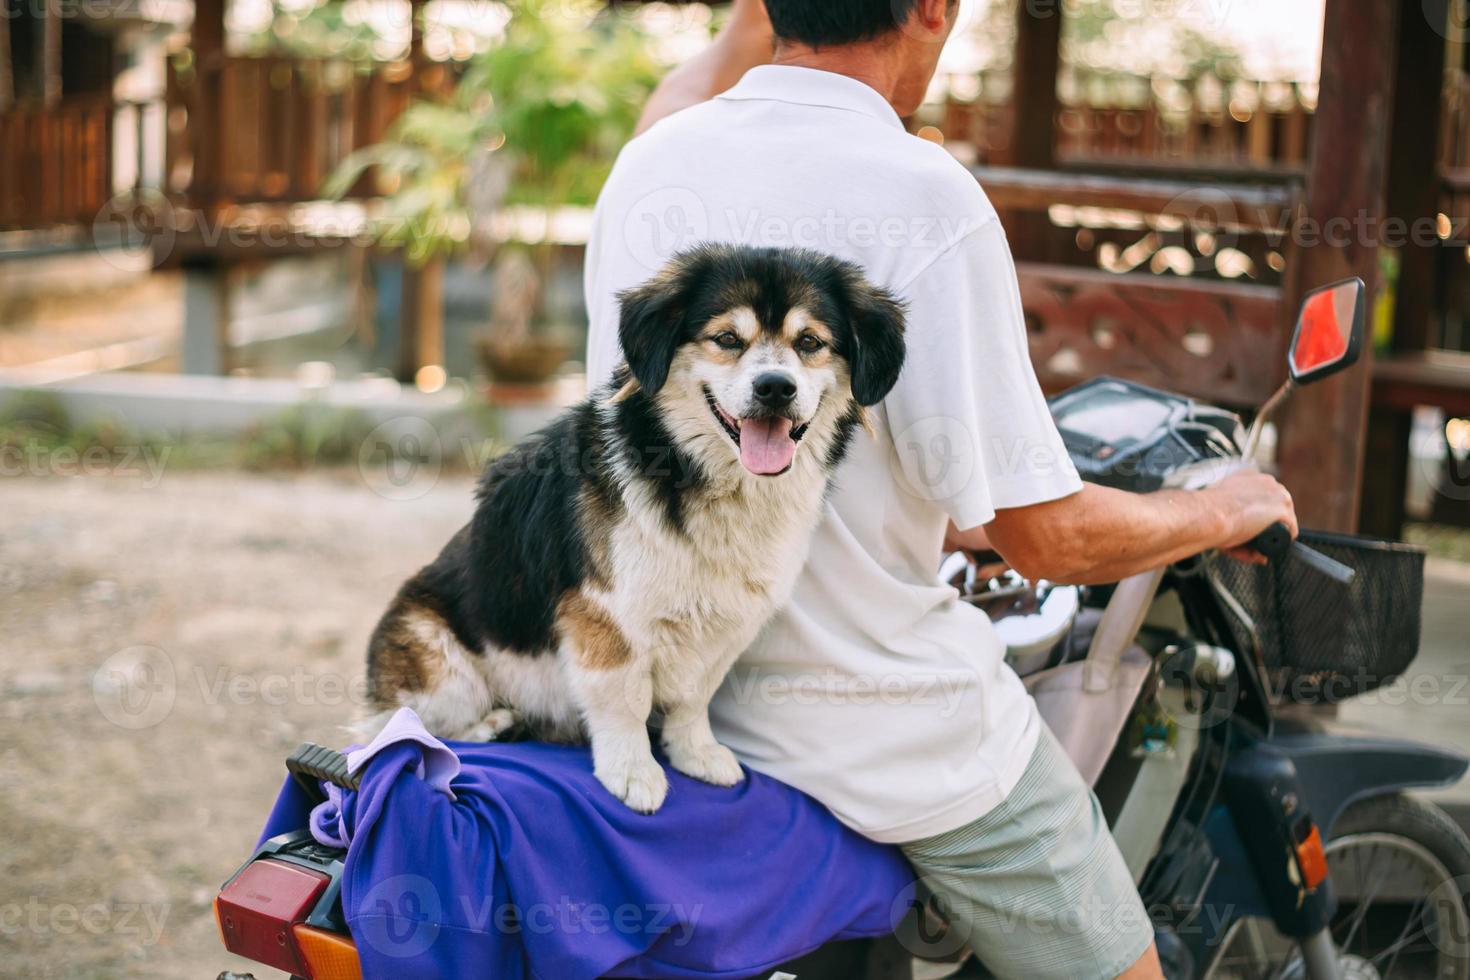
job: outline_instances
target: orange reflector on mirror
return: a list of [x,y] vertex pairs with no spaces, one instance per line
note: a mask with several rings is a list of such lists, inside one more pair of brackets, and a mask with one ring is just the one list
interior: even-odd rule
[[1319,829],[1314,825],[1306,839],[1297,845],[1296,851],[1303,883],[1309,891],[1313,891],[1328,878],[1328,869]]
[[293,930],[298,947],[310,970],[310,980],[362,980],[361,967],[355,945],[349,937],[297,923]]

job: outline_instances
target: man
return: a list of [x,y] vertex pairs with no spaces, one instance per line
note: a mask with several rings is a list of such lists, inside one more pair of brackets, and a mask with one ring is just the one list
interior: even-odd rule
[[[874,414],[875,439],[858,438],[842,468],[792,602],[740,661],[711,705],[717,735],[748,764],[812,794],[848,824],[876,840],[898,843],[997,976],[1158,977],[1151,927],[1095,800],[1042,722],[985,616],[935,582],[941,546],[992,547],[1024,575],[1064,582],[1108,582],[1212,548],[1237,549],[1276,520],[1296,528],[1290,496],[1269,476],[1242,473],[1206,491],[1132,495],[1081,483],[1061,444],[1032,371],[1013,263],[995,212],[972,177],[940,147],[907,135],[899,119],[918,108],[958,13],[952,0],[765,0],[775,43],[772,64],[752,68],[728,92],[658,120],[623,150],[600,199],[587,262],[590,380],[603,383],[618,361],[616,292],[647,279],[672,252],[701,240],[812,248],[854,261],[908,302],[907,363],[896,388]],[[675,78],[659,95],[667,107],[689,103],[701,84],[717,85],[721,72],[708,62]],[[732,46],[745,58],[760,49],[749,42]],[[758,17],[747,1],[736,14]]]

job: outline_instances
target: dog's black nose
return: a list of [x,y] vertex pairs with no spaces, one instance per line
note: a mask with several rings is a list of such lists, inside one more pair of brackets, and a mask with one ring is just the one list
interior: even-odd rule
[[796,398],[797,386],[791,377],[781,372],[766,372],[756,377],[753,388],[756,399],[761,405],[772,408],[784,408]]

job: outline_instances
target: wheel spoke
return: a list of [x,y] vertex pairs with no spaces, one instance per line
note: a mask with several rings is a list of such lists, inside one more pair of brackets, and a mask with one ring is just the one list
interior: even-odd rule
[[[1356,936],[1358,930],[1364,923],[1369,909],[1379,893],[1389,879],[1386,874],[1378,877],[1374,884],[1374,892],[1360,900],[1354,911],[1349,930],[1347,935],[1339,946],[1339,952],[1348,952],[1351,948],[1353,940]],[[1361,867],[1362,859],[1357,851],[1349,851],[1355,856],[1357,866]],[[1365,876],[1361,870],[1357,879],[1361,883]],[[1370,845],[1367,849],[1370,854],[1375,849]]]
[[[1470,914],[1456,889],[1452,903],[1436,902],[1436,896],[1453,878],[1435,854],[1413,839],[1388,832],[1364,831],[1334,839],[1327,848],[1329,874],[1345,906],[1331,928],[1346,976],[1370,976],[1390,980],[1402,969],[1408,977],[1428,976],[1438,980],[1470,980],[1470,964],[1442,944],[1436,936],[1453,932],[1470,935]],[[1260,980],[1303,980],[1304,966],[1300,952],[1265,919],[1245,919],[1239,923],[1215,967],[1215,976]],[[1391,942],[1382,934],[1400,924]]]
[[[1407,919],[1397,939],[1386,949],[1373,957],[1371,961],[1376,967],[1385,955],[1389,956],[1389,961],[1385,970],[1380,973],[1385,977],[1389,975],[1397,961],[1399,953],[1413,937],[1409,935],[1410,928],[1422,919],[1427,908],[1427,896],[1417,903],[1412,914]],[[1424,934],[1427,939],[1427,931],[1421,929],[1413,935]]]

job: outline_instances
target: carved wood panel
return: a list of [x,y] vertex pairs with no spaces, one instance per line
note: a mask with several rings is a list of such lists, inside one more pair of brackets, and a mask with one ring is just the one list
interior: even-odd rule
[[1021,263],[1017,268],[1029,334],[1031,356],[1043,387],[1051,393],[1104,373],[1232,406],[1251,407],[1262,403],[1285,377],[1285,338],[1281,329],[1281,291],[1273,287],[1106,273],[1069,267]]

